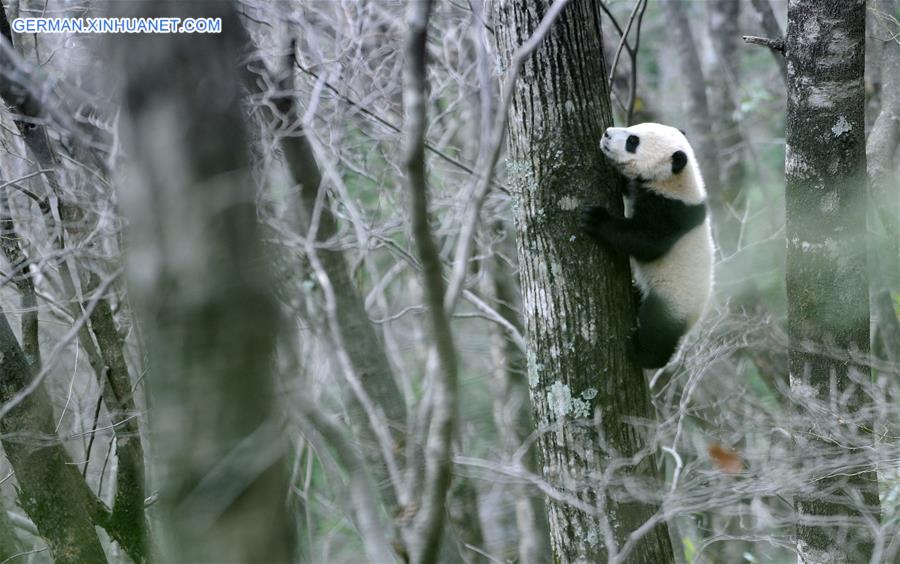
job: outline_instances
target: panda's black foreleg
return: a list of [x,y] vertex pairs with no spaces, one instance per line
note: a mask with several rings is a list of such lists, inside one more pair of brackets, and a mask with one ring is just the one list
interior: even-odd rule
[[687,323],[671,312],[663,299],[651,292],[643,300],[640,306],[638,318],[638,324],[632,336],[631,351],[639,365],[644,368],[653,369],[660,368],[666,365],[677,349],[681,338],[686,331]]
[[580,221],[581,229],[591,237],[603,243],[613,250],[635,258],[640,261],[647,262],[654,260],[664,255],[671,247],[674,242],[672,238],[660,233],[653,233],[654,226],[628,218],[613,217],[609,214],[608,210],[601,206],[587,206],[582,209]]

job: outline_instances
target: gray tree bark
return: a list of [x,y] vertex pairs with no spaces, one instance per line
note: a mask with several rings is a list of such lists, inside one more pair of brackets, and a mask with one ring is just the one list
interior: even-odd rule
[[[791,389],[800,395],[853,414],[867,401],[853,381],[869,378],[868,367],[849,361],[850,353],[865,354],[869,351],[868,278],[866,264],[866,211],[864,111],[865,0],[791,0],[788,9],[788,28],[785,47],[788,69],[786,148],[786,275]],[[810,488],[794,499],[800,518],[797,530],[797,552],[802,562],[868,562],[873,549],[872,533],[853,520],[863,516],[879,521],[880,515],[877,481],[870,457],[871,439],[862,420],[849,424],[817,424],[815,410],[800,407],[811,427],[797,430],[798,453],[807,453]],[[849,477],[830,477],[823,463],[829,456],[844,456],[860,469]],[[825,449],[829,439],[844,446],[839,455]],[[821,518],[837,518],[825,525]]]
[[[654,514],[656,507],[627,498],[621,486],[625,480],[647,480],[652,473],[652,456],[645,456],[640,463],[602,477],[611,458],[630,457],[642,448],[643,435],[624,419],[653,416],[643,372],[626,358],[626,340],[634,320],[635,310],[628,263],[623,257],[616,257],[577,232],[578,208],[592,200],[601,200],[620,214],[622,206],[617,178],[596,147],[606,126],[613,125],[600,34],[600,8],[594,2],[576,0],[566,7],[535,54],[526,62],[516,88],[509,124],[508,171],[514,194],[520,274],[528,341],[527,358],[531,398],[536,425],[544,431],[539,442],[543,477],[582,503],[550,501],[548,508],[552,551],[556,562],[598,562],[617,558],[630,536]],[[531,35],[551,3],[544,1],[501,1],[497,18],[498,49],[507,64],[517,46]],[[636,562],[670,562],[673,558],[666,525],[657,523],[635,544],[629,558]]]
[[202,562],[243,561],[287,561],[292,559],[294,528],[284,502],[288,484],[283,459],[286,446],[275,410],[272,376],[273,354],[281,319],[272,293],[273,283],[266,266],[270,261],[260,240],[254,184],[250,176],[239,63],[248,42],[231,2],[128,2],[129,16],[222,17],[222,34],[131,36],[117,40],[125,76],[125,104],[137,169],[133,182],[122,187],[123,208],[131,221],[129,268],[132,294],[148,335],[155,453],[159,475],[163,560]]

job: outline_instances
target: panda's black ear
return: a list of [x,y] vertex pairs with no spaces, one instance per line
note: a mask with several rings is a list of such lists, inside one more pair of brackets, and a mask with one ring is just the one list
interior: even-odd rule
[[680,131],[686,138],[687,136],[687,134],[685,130],[680,128],[677,129]]
[[685,152],[679,150],[674,152],[672,156],[672,170],[673,174],[677,174],[681,172],[685,167],[687,163],[687,156]]

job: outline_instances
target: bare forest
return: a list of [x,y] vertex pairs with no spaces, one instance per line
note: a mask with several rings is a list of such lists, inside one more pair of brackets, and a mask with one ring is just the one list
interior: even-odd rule
[[[900,563],[900,0],[0,0],[0,563],[596,563]],[[653,258],[605,244],[638,221],[648,197],[661,206],[645,233],[662,233],[680,217],[711,231],[711,292],[702,312],[680,326],[675,353],[649,366],[638,358],[654,315],[673,311],[645,286],[679,248],[693,266],[701,258],[683,235],[635,239]],[[221,26],[167,33],[37,28],[94,21],[210,18]],[[664,172],[702,197],[660,194],[657,181],[616,161],[615,140],[631,166],[644,166],[665,148]],[[659,285],[697,293],[695,271],[672,267]],[[677,152],[642,134],[675,140]]]

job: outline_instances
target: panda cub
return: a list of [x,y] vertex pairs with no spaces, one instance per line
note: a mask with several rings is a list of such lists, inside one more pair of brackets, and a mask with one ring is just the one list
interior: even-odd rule
[[704,183],[692,149],[683,133],[676,128],[654,123],[644,123],[626,128],[609,127],[605,132],[600,144],[602,152],[628,180],[626,199],[626,218],[614,217],[602,206],[588,206],[582,210],[581,227],[590,236],[615,250],[631,257],[632,270],[642,295],[637,324],[631,345],[637,360],[645,369],[663,367],[674,354],[682,337],[697,321],[704,311],[712,290],[714,250],[707,210]]

